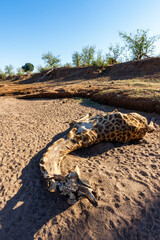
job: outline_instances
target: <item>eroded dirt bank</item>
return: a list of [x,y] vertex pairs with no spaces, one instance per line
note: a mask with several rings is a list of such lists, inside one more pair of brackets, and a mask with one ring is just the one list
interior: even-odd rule
[[156,113],[160,114],[160,58],[149,58],[149,59],[134,61],[112,65],[105,68],[93,66],[83,67],[61,68],[51,70],[41,73],[30,74],[26,75],[9,77],[4,80],[0,80],[0,96],[13,96],[17,98],[29,99],[44,98],[49,98],[53,99],[58,98],[66,98],[80,97],[89,98],[93,100],[110,106],[121,107],[128,109]]

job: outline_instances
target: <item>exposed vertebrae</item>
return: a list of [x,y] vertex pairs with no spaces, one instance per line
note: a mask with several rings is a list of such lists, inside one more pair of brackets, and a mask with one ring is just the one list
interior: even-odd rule
[[62,138],[58,140],[52,145],[48,148],[47,152],[43,155],[40,161],[40,169],[44,178],[47,183],[48,190],[52,192],[53,191],[58,190],[61,194],[69,196],[68,201],[71,204],[75,203],[78,199],[83,197],[87,197],[93,205],[97,206],[97,202],[94,195],[93,190],[86,181],[81,179],[78,167],[73,171],[70,171],[67,176],[63,175],[61,171],[61,162],[66,155],[71,152],[79,148],[86,147],[102,141],[110,141],[127,142],[134,139],[140,139],[144,137],[147,132],[152,132],[155,130],[152,122],[148,125],[146,118],[136,113],[132,113],[124,114],[115,110],[114,112],[108,113],[105,115],[98,115],[91,118],[91,114],[86,115],[85,117],[76,121],[72,121],[73,126],[68,135],[66,135]]

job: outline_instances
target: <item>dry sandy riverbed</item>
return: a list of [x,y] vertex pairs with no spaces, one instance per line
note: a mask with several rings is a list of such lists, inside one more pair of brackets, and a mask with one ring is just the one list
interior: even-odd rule
[[[156,132],[146,135],[144,139],[138,142],[134,142],[127,144],[123,144],[106,142],[95,145],[85,149],[78,150],[66,157],[63,167],[65,169],[71,168],[78,164],[83,177],[89,179],[90,183],[96,188],[99,206],[95,208],[85,199],[72,206],[68,205],[65,198],[55,193],[50,193],[44,189],[44,185],[39,168],[39,161],[42,155],[53,142],[63,135],[69,126],[68,121],[79,118],[90,112],[96,115],[102,112],[112,111],[115,108],[96,104],[86,100],[63,99],[57,100],[19,100],[12,98],[0,98],[0,170],[0,206],[1,210],[0,217],[0,239],[6,240],[59,239],[87,239],[114,240],[125,239],[160,239],[160,115],[144,113],[140,113],[150,120],[154,115],[155,119]],[[129,112],[128,110],[120,109],[123,112]]]

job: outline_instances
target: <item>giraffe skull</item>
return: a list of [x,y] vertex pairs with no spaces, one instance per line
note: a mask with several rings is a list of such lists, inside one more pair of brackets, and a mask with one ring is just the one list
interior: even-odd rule
[[70,171],[68,175],[62,177],[61,179],[59,178],[57,185],[57,190],[63,195],[67,195],[69,196],[68,201],[69,204],[73,204],[77,202],[79,199],[86,198],[95,206],[99,205],[98,204],[95,198],[93,189],[87,184],[86,183],[84,180],[80,179],[79,172],[77,168],[73,171]]

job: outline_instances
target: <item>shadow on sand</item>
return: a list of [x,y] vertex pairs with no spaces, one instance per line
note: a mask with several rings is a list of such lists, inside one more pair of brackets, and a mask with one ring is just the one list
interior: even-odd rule
[[56,215],[57,215],[66,210],[69,206],[63,196],[61,196],[57,193],[51,193],[46,190],[44,186],[45,184],[40,172],[39,165],[39,161],[43,154],[50,145],[55,141],[66,134],[69,130],[59,134],[54,137],[51,143],[50,143],[30,160],[29,164],[22,170],[21,178],[21,186],[19,190],[16,195],[9,200],[6,205],[0,213],[1,219],[0,239],[5,240],[13,239],[20,240],[26,239],[29,240],[34,239],[34,234],[45,224],[51,219],[53,220],[53,224],[56,224]]
[[[27,166],[22,171],[21,178],[22,184],[16,195],[10,199],[0,213],[1,219],[0,239],[5,240],[30,240],[34,239],[34,236],[48,221],[52,219],[52,225],[58,224],[57,219],[57,215],[58,215],[66,210],[70,207],[65,198],[57,193],[51,193],[44,189],[44,182],[41,176],[39,166],[39,160],[48,147],[61,137],[68,133],[70,129],[55,136],[49,144],[32,158]],[[142,219],[133,219],[132,224],[128,223],[119,231],[110,220],[110,226],[113,238],[112,239],[143,239],[144,235],[148,239],[160,239],[160,231],[157,225],[157,220],[155,224],[155,219],[159,219],[160,209],[160,197],[154,202],[150,203],[150,208],[146,209],[142,207]],[[89,148],[96,149],[95,154],[102,154],[110,149],[122,146],[121,143],[101,143]],[[77,228],[86,224],[82,221],[91,221],[86,219],[76,222],[78,223],[72,228]],[[81,150],[81,149],[75,152],[87,158],[87,154],[88,150]],[[68,238],[66,235],[66,239],[75,239],[76,229],[74,230]],[[90,213],[86,210],[85,210],[89,220]],[[133,144],[139,143],[136,141],[131,143]],[[102,211],[100,209],[96,211]]]
[[[34,235],[52,218],[52,225],[57,224],[56,216],[70,207],[67,202],[65,197],[60,195],[57,193],[51,193],[45,190],[45,184],[40,172],[39,165],[39,161],[43,154],[51,144],[68,133],[70,129],[66,130],[66,131],[55,136],[49,144],[32,158],[27,166],[23,169],[20,177],[21,181],[21,186],[19,190],[15,196],[8,200],[6,206],[1,210],[0,214],[1,220],[0,239],[11,240],[11,239],[20,240],[30,240],[34,239]],[[122,145],[118,143],[112,143],[108,144],[104,143],[100,143],[93,147],[91,146],[89,151],[93,151],[92,155],[100,154],[112,148]],[[82,156],[86,158],[88,157],[87,149],[80,149],[72,154],[77,154]]]

